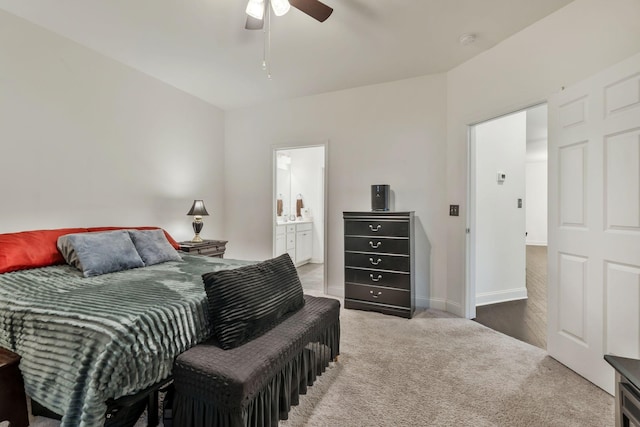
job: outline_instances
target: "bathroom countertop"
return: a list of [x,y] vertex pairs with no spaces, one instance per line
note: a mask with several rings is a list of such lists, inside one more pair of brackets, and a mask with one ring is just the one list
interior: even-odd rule
[[311,223],[314,221],[311,219],[304,219],[306,220],[287,221],[277,221],[277,225],[281,225],[298,224]]

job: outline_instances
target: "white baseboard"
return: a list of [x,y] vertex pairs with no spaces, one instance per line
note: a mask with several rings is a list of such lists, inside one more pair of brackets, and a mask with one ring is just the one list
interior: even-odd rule
[[422,298],[416,297],[416,307],[422,309],[430,308],[444,311],[446,306],[444,299],[436,298]]
[[527,239],[526,244],[526,245],[537,246],[548,246],[547,241],[528,241]]
[[457,302],[447,301],[445,311],[456,315],[460,317],[465,317],[463,306]]
[[527,298],[527,291],[526,286],[522,288],[517,288],[498,291],[483,293],[476,295],[476,306],[480,306],[509,301],[525,299]]

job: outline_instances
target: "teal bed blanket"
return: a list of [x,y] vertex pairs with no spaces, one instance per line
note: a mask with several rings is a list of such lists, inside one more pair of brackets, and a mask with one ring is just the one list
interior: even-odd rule
[[211,329],[208,319],[206,296],[201,279],[203,273],[245,265],[252,262],[184,255],[184,262],[171,262],[88,278],[84,278],[81,272],[67,265],[55,266],[0,274],[0,345],[18,353],[22,358],[20,366],[24,377],[27,394],[50,410],[63,415],[62,426],[104,426],[107,399],[133,394],[169,376],[174,357],[208,337]]

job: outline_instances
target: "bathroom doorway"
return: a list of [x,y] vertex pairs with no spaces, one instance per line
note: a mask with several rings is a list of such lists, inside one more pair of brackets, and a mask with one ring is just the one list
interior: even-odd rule
[[327,147],[326,143],[306,146],[281,146],[273,148],[273,169],[274,173],[273,198],[273,257],[288,253],[297,268],[305,293],[326,294],[326,190],[326,155]]

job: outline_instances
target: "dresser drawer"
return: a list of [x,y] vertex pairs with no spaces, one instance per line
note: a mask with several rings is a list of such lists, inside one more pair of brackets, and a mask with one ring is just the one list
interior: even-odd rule
[[359,284],[392,287],[402,289],[411,289],[411,278],[410,274],[394,273],[384,271],[365,269],[361,269],[346,267],[345,270],[345,282]]
[[411,295],[410,291],[369,285],[346,284],[345,289],[345,298],[398,306],[405,307],[410,307],[411,303]]
[[372,311],[411,319],[413,313],[413,308],[409,307],[403,307],[383,304],[372,302],[368,302],[360,300],[356,300],[345,298],[344,303],[344,307],[347,309],[354,309]]
[[409,256],[362,253],[350,252],[345,252],[345,266],[367,268],[381,270],[389,270],[406,272],[410,272],[410,260]]
[[376,236],[408,237],[410,227],[408,221],[397,221],[368,219],[366,220],[345,220],[345,235]]
[[345,250],[350,251],[401,254],[405,255],[409,255],[409,240],[404,238],[394,239],[396,238],[372,237],[361,237],[345,236]]

